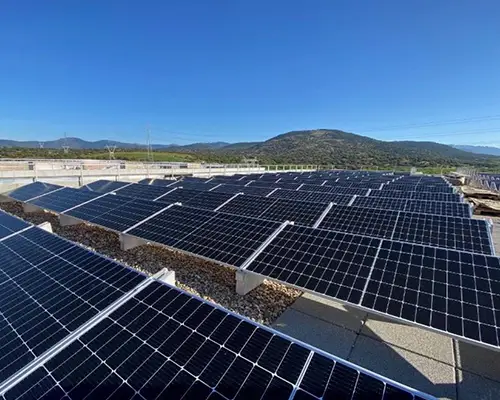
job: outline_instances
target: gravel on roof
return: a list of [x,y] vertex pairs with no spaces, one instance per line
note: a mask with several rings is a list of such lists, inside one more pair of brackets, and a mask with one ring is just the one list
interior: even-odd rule
[[118,234],[87,224],[83,224],[68,226],[61,226],[57,215],[47,212],[24,213],[21,203],[17,202],[0,203],[0,208],[8,212],[34,224],[50,222],[54,233],[72,241],[76,242],[125,264],[148,274],[153,274],[164,268],[175,271],[176,286],[260,323],[270,325],[301,295],[301,291],[268,280],[245,296],[238,295],[235,291],[235,270],[227,267],[170,249],[149,245],[142,246],[126,251],[121,250]]

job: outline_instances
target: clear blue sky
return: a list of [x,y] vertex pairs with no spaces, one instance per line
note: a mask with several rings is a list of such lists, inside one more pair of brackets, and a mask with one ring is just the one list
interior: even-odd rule
[[[290,130],[321,128],[337,128],[388,140],[404,139],[433,140],[448,143],[500,144],[500,0],[354,0],[247,0],[136,1],[94,0],[3,0],[0,10],[0,137],[23,140],[59,138],[65,132],[88,140],[105,139],[144,142],[146,125],[150,124],[154,142],[235,141],[262,140]],[[428,122],[448,122],[463,119],[467,121],[420,127]]]

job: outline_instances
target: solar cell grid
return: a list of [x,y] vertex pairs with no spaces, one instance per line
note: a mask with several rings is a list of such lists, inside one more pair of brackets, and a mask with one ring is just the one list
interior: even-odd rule
[[173,247],[220,262],[237,267],[241,265],[281,224],[276,222],[242,216],[219,213],[215,213],[214,217],[208,221],[202,224],[196,229],[179,240],[173,243]]
[[359,302],[378,248],[381,243],[380,239],[358,236],[342,233],[298,226],[287,226],[277,236],[257,257],[247,268],[247,270],[325,295],[353,303]]
[[62,186],[41,182],[36,182],[26,185],[25,185],[10,192],[8,196],[16,200],[21,201],[25,201],[30,199],[53,191],[62,188]]
[[292,221],[300,225],[312,226],[322,214],[326,207],[325,203],[318,203],[294,201],[290,201],[281,199],[277,199],[277,201],[262,212],[258,217],[261,218],[277,221]]
[[225,193],[201,192],[203,193],[190,199],[184,202],[183,201],[183,205],[202,209],[213,210],[221,205],[227,201],[234,195]]
[[142,238],[149,241],[155,242],[169,246],[173,245],[177,241],[212,218],[216,214],[212,211],[180,206],[173,206],[145,222],[127,232],[128,234]]
[[394,230],[394,227],[398,218],[398,211],[386,210],[376,210],[352,206],[333,206],[319,225],[320,228],[363,235],[390,239]]
[[219,184],[217,183],[212,183],[212,181],[208,183],[198,182],[190,182],[180,181],[176,184],[171,186],[172,187],[176,187],[174,186],[185,188],[183,189],[188,189],[202,191],[207,191],[213,188]]
[[[150,181],[146,184],[149,184],[155,186],[159,186],[166,187],[171,185],[175,182],[174,180],[162,179],[150,179]],[[138,183],[142,183],[142,180],[141,182]]]
[[384,241],[375,264],[361,304],[382,313],[453,334],[467,339],[494,346],[499,346],[498,330],[496,323],[500,315],[500,259],[481,255],[433,248],[396,242]]
[[19,218],[13,216],[0,210],[0,239],[12,234],[13,233],[29,227],[30,225],[24,221]]
[[277,199],[244,195],[239,195],[218,210],[218,211],[232,214],[248,216],[253,217],[257,217],[261,214],[268,208],[277,201]]
[[86,185],[85,185],[80,188],[81,190],[94,191],[100,193],[108,193],[130,184],[129,182],[112,181],[106,180],[99,180]]
[[246,399],[251,398],[274,399],[305,398],[314,399],[344,396],[355,398],[361,394],[371,399],[392,399],[384,393],[407,394],[411,400],[414,393],[405,388],[398,387],[355,366],[312,349],[178,290],[153,282],[116,311],[8,391],[5,395],[6,400],[19,399],[23,397],[80,398],[122,399],[140,396],[145,399],[164,397],[190,399]]
[[269,198],[277,198],[293,200],[314,202],[319,203],[326,203],[333,202],[337,204],[348,204],[352,198],[352,196],[344,195],[340,195],[329,193],[314,192],[296,191],[281,189],[272,192],[269,196]]
[[[143,276],[120,266],[120,271],[111,268],[117,264],[107,260],[108,265],[103,265],[105,273],[98,275],[87,268],[88,260],[83,264],[71,259],[76,251],[94,255],[88,251],[35,227],[29,230],[7,239],[0,243],[0,319],[0,383],[33,360],[119,297],[128,284],[143,280]],[[41,239],[42,245],[36,243],[31,239]],[[58,250],[57,255],[46,249]],[[97,263],[91,262],[93,268]]]
[[462,201],[460,195],[456,193],[441,193],[423,192],[418,191],[413,193],[412,199],[416,200],[427,201],[453,202],[457,202],[458,203]]
[[455,216],[460,217],[467,218],[471,217],[471,210],[469,204],[463,203],[444,202],[430,201],[412,200],[408,200],[405,207],[405,211],[421,213],[442,215]]
[[196,190],[177,188],[174,191],[174,188],[171,188],[170,191],[155,200],[156,202],[160,202],[170,204],[178,202],[183,203],[203,193],[203,192]]
[[145,200],[153,200],[158,197],[173,189],[167,187],[150,185],[133,184],[116,190],[116,194],[123,196],[135,198],[139,198]]
[[467,218],[460,218],[444,216],[424,214],[401,212],[393,231],[392,239],[405,242],[416,243],[477,253],[491,255],[493,251],[488,232],[489,228],[486,221]]
[[69,188],[64,188],[51,193],[50,193],[29,201],[29,203],[44,209],[46,209],[57,212],[62,212],[85,202],[96,198],[103,195],[98,193]]
[[116,195],[108,195],[69,211],[67,214],[84,220],[116,231],[121,232],[135,225],[139,222],[168,206],[163,203],[137,199]]

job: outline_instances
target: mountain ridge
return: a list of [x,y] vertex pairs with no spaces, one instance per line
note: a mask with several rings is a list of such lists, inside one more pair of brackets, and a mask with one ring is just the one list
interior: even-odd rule
[[[250,142],[228,143],[224,142],[194,143],[187,145],[152,145],[153,149],[159,151],[163,150],[174,153],[183,153],[195,160],[213,162],[239,162],[245,157],[255,157],[263,164],[314,164],[331,165],[337,168],[360,168],[364,166],[377,166],[389,168],[396,165],[424,167],[441,165],[456,166],[465,164],[499,168],[500,158],[492,155],[476,154],[435,142],[397,141],[383,141],[340,130],[339,129],[321,129],[293,131],[281,134],[262,142]],[[98,151],[102,154],[106,145],[116,145],[125,158],[128,151],[144,151],[145,145],[104,140],[93,142],[89,142],[76,137],[45,142],[45,147],[59,148],[66,142],[73,152],[77,152],[81,149],[85,149],[89,158]],[[21,142],[0,140],[0,146],[13,145],[37,148],[38,142]]]
[[500,147],[488,146],[466,145],[451,145],[452,147],[465,151],[477,154],[481,154],[490,155],[500,156]]

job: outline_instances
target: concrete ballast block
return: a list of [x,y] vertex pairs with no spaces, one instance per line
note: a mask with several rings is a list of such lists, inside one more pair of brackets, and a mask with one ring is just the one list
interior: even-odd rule
[[243,271],[236,271],[235,276],[236,274],[236,290],[237,294],[241,295],[245,295],[265,281],[263,277]]
[[59,216],[59,221],[62,227],[63,226],[67,226],[80,224],[83,222],[82,221],[69,215],[61,214]]
[[121,249],[126,251],[139,246],[143,245],[147,243],[144,239],[137,238],[137,237],[126,234],[121,233],[120,236],[120,245]]
[[44,230],[50,233],[54,233],[53,232],[52,226],[50,222],[44,222],[40,224],[39,223],[38,228],[39,228]]

